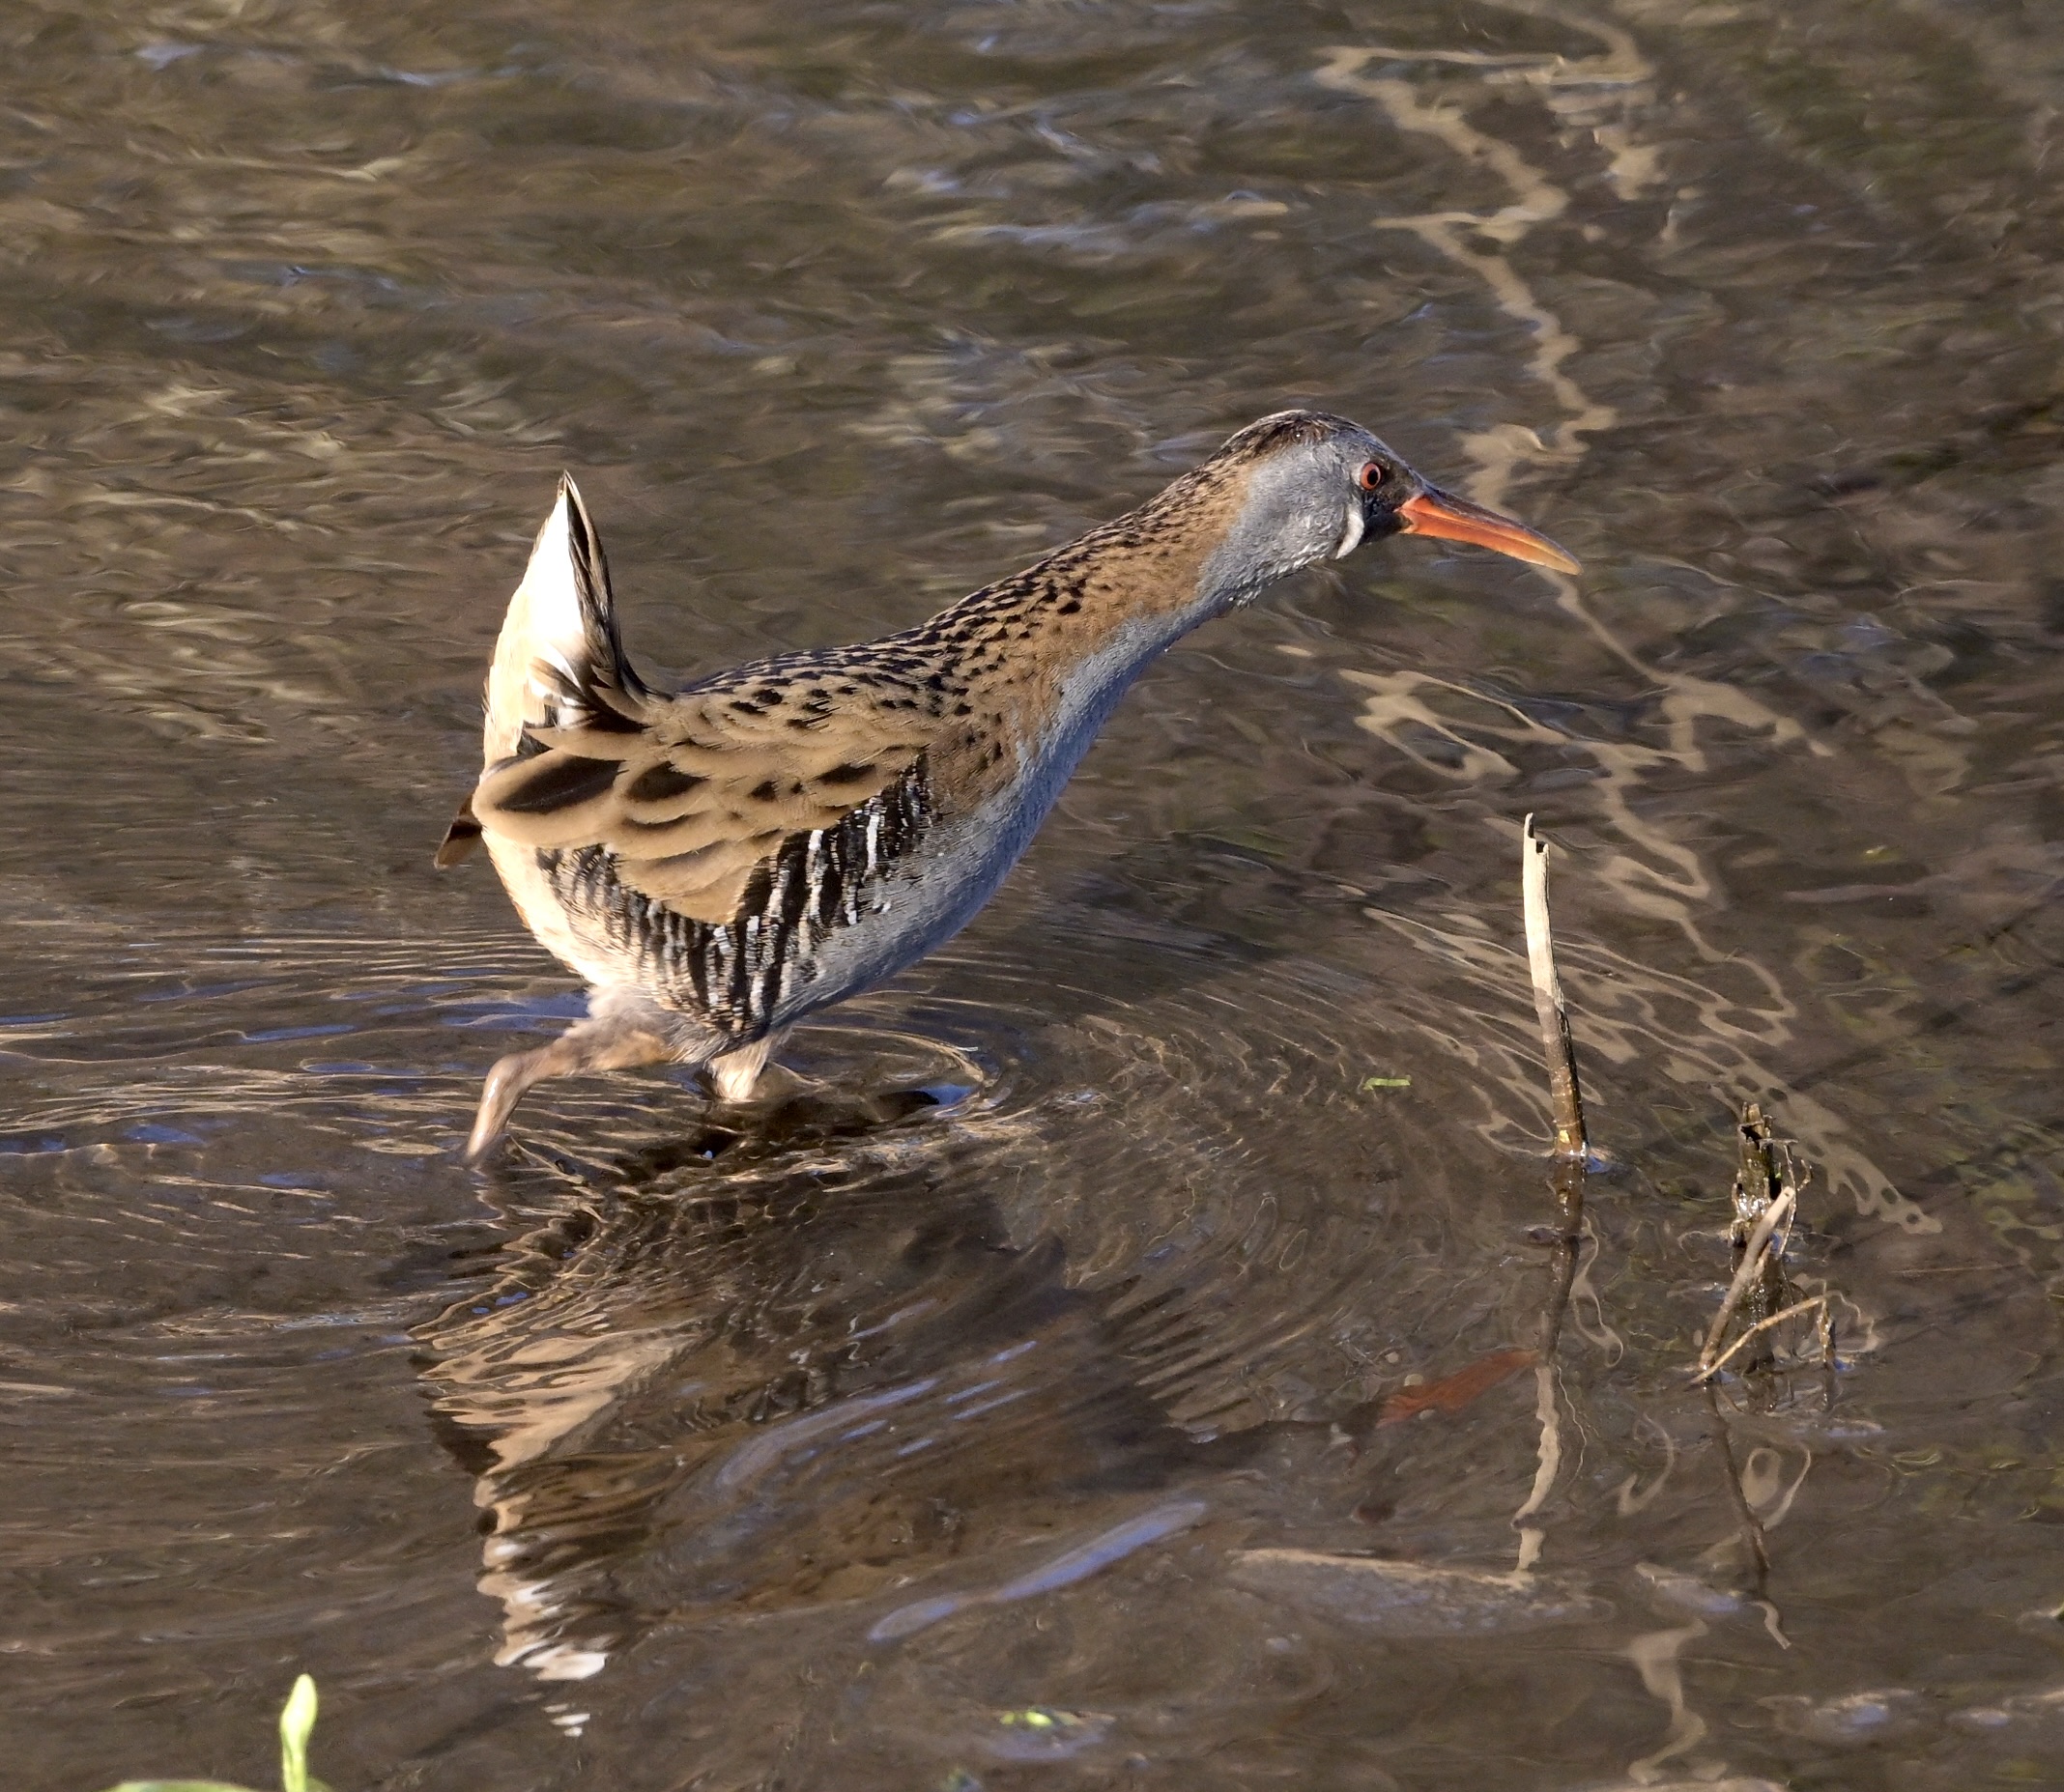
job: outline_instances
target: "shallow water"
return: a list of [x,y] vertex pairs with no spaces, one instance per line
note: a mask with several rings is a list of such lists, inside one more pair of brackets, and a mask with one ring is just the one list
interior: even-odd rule
[[[15,1785],[90,1788],[143,1772],[269,1777],[271,1718],[301,1668],[323,1688],[315,1765],[337,1787],[1886,1787],[2064,1783],[2058,1033],[2064,762],[2062,21],[2013,0],[1462,6],[389,3],[16,6],[0,113],[0,510],[9,804],[0,1396],[9,1406],[0,1727]],[[607,534],[635,648],[686,668],[896,628],[1152,490],[1248,417],[1295,401],[1361,417],[1434,475],[1519,510],[1586,559],[1582,583],[1400,542],[1303,579],[1179,647],[1130,699],[1004,895],[949,951],[796,1038],[800,1095],[747,1124],[661,1073],[544,1087],[489,1177],[454,1161],[484,1067],[579,1010],[480,865],[441,878],[429,858],[474,764],[484,656],[559,469],[575,469]],[[1792,1278],[1834,1299],[1839,1370],[1686,1389],[1724,1281],[1733,1109],[1754,1095],[1812,1163]],[[1608,1171],[1553,1371],[1528,1365],[1553,1288],[1544,1093],[1517,916],[1518,822],[1533,810],[1555,840],[1562,965]]]

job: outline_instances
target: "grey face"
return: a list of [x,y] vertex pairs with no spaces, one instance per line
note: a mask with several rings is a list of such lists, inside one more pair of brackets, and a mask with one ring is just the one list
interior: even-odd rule
[[1246,604],[1270,583],[1304,566],[1347,554],[1365,539],[1396,533],[1403,526],[1394,505],[1425,489],[1422,481],[1377,438],[1351,426],[1320,440],[1285,445],[1257,464],[1249,477],[1246,502],[1238,520],[1207,569],[1207,583],[1219,585],[1219,601],[1228,607]]
[[1207,567],[1206,582],[1223,608],[1246,604],[1274,580],[1325,558],[1344,556],[1363,542],[1405,533],[1471,543],[1568,575],[1579,571],[1577,562],[1553,542],[1511,517],[1433,487],[1377,438],[1358,426],[1346,425],[1321,439],[1288,444],[1255,466],[1241,517]]

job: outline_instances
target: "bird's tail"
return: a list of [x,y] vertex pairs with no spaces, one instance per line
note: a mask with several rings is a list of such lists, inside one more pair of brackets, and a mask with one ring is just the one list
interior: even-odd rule
[[635,722],[647,690],[624,655],[617,630],[608,566],[600,538],[571,477],[561,474],[555,505],[537,535],[525,574],[510,602],[488,679],[485,760],[491,764],[521,751],[527,729],[611,725],[612,716]]

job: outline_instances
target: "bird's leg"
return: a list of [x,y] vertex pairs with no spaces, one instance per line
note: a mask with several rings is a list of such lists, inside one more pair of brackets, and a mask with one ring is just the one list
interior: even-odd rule
[[486,1079],[464,1157],[469,1165],[478,1165],[500,1139],[515,1106],[530,1086],[552,1076],[623,1068],[672,1060],[677,1056],[676,1043],[645,1016],[634,1012],[604,1012],[578,1023],[547,1046],[503,1057],[492,1067]]
[[706,1067],[714,1091],[719,1100],[728,1103],[742,1103],[751,1097],[771,1054],[781,1042],[787,1032],[783,1028],[752,1043],[710,1060]]

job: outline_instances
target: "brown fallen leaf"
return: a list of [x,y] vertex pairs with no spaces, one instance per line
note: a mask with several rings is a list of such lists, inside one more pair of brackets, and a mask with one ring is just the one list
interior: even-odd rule
[[1451,1414],[1459,1411],[1484,1393],[1522,1369],[1535,1364],[1539,1354],[1532,1349],[1508,1349],[1490,1353],[1453,1374],[1424,1385],[1404,1389],[1385,1400],[1377,1421],[1377,1429],[1406,1420],[1429,1409]]

